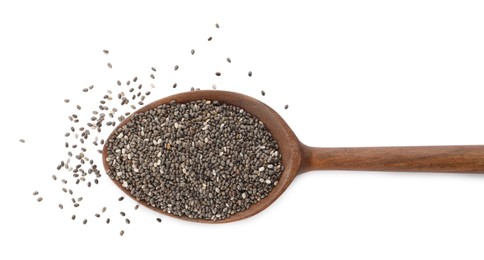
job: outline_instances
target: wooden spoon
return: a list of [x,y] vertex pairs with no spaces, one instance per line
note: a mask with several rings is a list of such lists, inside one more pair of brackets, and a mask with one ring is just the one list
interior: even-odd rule
[[[178,103],[186,103],[191,101],[203,99],[222,102],[242,108],[262,121],[277,141],[279,145],[284,170],[277,185],[273,189],[268,196],[258,202],[245,211],[239,212],[225,219],[215,221],[175,216],[162,211],[161,209],[150,206],[142,200],[138,202],[143,205],[164,214],[181,219],[205,223],[223,223],[235,221],[250,217],[264,210],[282,194],[298,174],[314,170],[351,170],[384,171],[425,172],[484,173],[484,145],[466,146],[433,146],[399,147],[337,148],[317,148],[307,146],[300,142],[288,125],[275,111],[265,104],[251,97],[241,94],[232,92],[211,90],[204,90],[181,93],[163,98],[145,106],[138,110],[133,114],[142,113],[174,100]],[[103,162],[106,172],[109,168],[107,161],[107,144],[103,150]],[[120,182],[114,180],[114,183],[128,195],[132,197],[129,190],[123,188]],[[131,115],[119,125],[116,129],[123,126],[131,120]]]

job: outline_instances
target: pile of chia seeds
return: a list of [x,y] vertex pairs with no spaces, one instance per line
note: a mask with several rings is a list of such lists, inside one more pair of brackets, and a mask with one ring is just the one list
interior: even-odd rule
[[222,220],[238,212],[246,210],[252,205],[268,195],[277,184],[283,170],[278,144],[262,122],[241,108],[216,101],[198,100],[187,103],[179,104],[174,101],[143,113],[133,115],[131,121],[115,131],[107,141],[108,155],[106,159],[109,165],[108,176],[117,181],[137,199],[170,214],[197,219],[214,220]]

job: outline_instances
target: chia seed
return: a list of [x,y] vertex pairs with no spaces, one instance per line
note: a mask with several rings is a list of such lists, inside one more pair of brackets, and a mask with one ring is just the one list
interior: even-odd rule
[[221,103],[217,101],[198,100],[184,104],[179,104],[174,101],[143,113],[133,115],[131,121],[115,131],[107,141],[107,162],[109,166],[108,175],[123,186],[136,200],[140,200],[169,214],[197,219],[220,220],[247,209],[253,204],[266,197],[276,184],[283,170],[278,144],[262,122],[241,108]]

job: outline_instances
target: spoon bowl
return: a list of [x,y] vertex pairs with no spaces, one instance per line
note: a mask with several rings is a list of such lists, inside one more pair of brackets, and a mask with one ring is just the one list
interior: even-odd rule
[[[239,107],[256,117],[263,122],[278,144],[284,169],[277,184],[267,196],[251,206],[247,210],[236,213],[224,219],[216,221],[190,218],[185,216],[176,216],[165,212],[158,208],[150,206],[144,201],[139,201],[140,204],[166,215],[180,219],[204,223],[226,223],[244,219],[259,213],[273,203],[287,188],[298,174],[313,170],[360,170],[393,171],[440,172],[484,173],[484,146],[477,145],[473,146],[435,146],[401,147],[316,148],[303,145],[288,125],[279,114],[267,105],[256,99],[239,93],[215,90],[202,90],[182,93],[162,98],[139,109],[118,125],[115,130],[125,125],[131,120],[133,115],[146,112],[163,104],[169,103],[173,100],[180,104],[202,99],[219,102]],[[107,142],[102,152],[104,169],[109,171],[109,166],[106,160],[107,156]],[[115,184],[129,196],[136,200],[131,194],[119,181],[113,180]],[[113,136],[114,130],[108,140]]]

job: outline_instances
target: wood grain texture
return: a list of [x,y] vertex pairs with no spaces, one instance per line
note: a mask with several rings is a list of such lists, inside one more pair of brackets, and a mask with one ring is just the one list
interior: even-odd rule
[[300,173],[315,170],[356,170],[379,171],[436,172],[471,173],[484,173],[484,146],[480,145],[470,146],[432,146],[410,147],[372,147],[350,148],[316,148],[303,145],[303,161],[301,166]]

